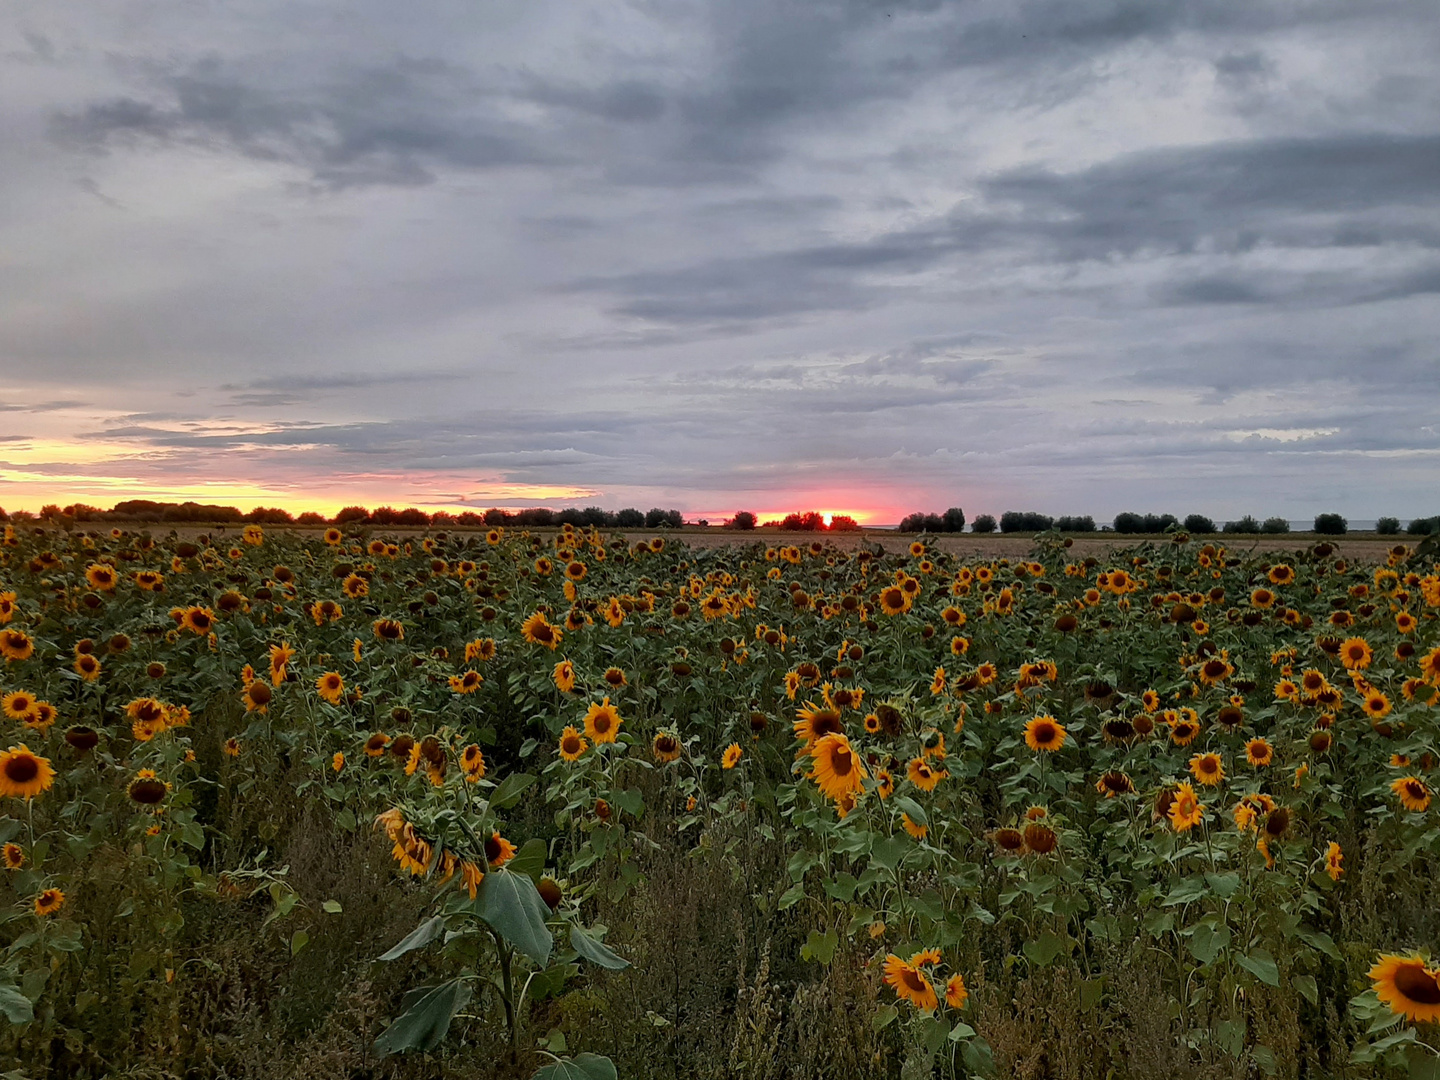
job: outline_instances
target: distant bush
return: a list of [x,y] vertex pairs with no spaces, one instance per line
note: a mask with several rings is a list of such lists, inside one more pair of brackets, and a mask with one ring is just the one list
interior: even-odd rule
[[1394,517],[1382,517],[1377,519],[1375,531],[1379,534],[1384,535],[1397,535],[1400,531],[1400,523],[1398,518]]
[[244,515],[244,520],[251,523],[266,524],[292,524],[295,518],[287,511],[280,508],[266,508],[257,506]]
[[1218,532],[1215,522],[1207,516],[1199,514],[1190,514],[1183,520],[1183,527],[1187,532],[1198,535],[1211,534]]
[[683,526],[683,515],[677,510],[664,510],[657,508],[651,508],[645,515],[645,528],[679,528]]
[[952,507],[941,514],[918,512],[906,516],[899,525],[899,531],[913,533],[925,532],[936,533],[946,533],[963,532],[966,521],[963,509]]
[[626,508],[618,511],[615,516],[617,526],[621,528],[642,528],[646,522],[644,513],[635,508]]
[[1287,519],[1280,517],[1269,517],[1261,524],[1261,532],[1267,534],[1281,534],[1290,532],[1290,525]]
[[1021,532],[1038,532],[1050,529],[1053,525],[1053,518],[1040,513],[1032,512],[1006,511],[1000,516],[1000,529],[1002,533]]
[[1055,519],[1053,527],[1062,532],[1096,532],[1096,523],[1091,515],[1083,516],[1062,516]]
[[852,517],[845,515],[833,515],[829,527],[830,531],[857,531],[861,529],[860,524]]
[[1252,516],[1247,514],[1239,520],[1233,521],[1227,521],[1223,529],[1224,533],[1249,534],[1258,534],[1261,530],[1261,524]]
[[1157,515],[1148,513],[1143,515],[1131,512],[1124,512],[1115,517],[1113,525],[1116,533],[1125,533],[1156,534],[1165,532],[1168,527],[1180,525],[1178,519],[1172,514]]
[[337,513],[333,519],[333,524],[340,526],[348,524],[365,522],[369,517],[369,510],[361,506],[350,506],[344,508]]
[[1411,519],[1406,528],[1406,534],[1424,536],[1440,533],[1440,517],[1432,517],[1428,518],[1419,518]]
[[986,534],[992,533],[996,530],[997,524],[995,517],[989,514],[982,514],[977,516],[971,526],[973,533]]
[[1314,520],[1313,531],[1320,534],[1329,535],[1344,535],[1348,530],[1348,522],[1343,516],[1333,513],[1324,513],[1316,516]]

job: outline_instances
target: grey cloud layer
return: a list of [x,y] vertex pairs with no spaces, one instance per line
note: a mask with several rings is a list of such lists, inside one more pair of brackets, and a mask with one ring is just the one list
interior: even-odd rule
[[1423,513],[1436,439],[1440,263],[1440,21],[1428,2],[947,0],[504,6],[421,2],[402,20],[378,1],[342,9],[326,0],[206,13],[132,0],[81,17],[25,1],[1,17],[0,121],[23,135],[0,150],[0,244],[22,254],[0,273],[0,379],[37,419],[75,385],[161,385],[175,417],[238,423],[233,431],[123,415],[74,434],[154,450],[158,470],[180,454],[271,456],[290,474],[385,467],[488,481],[584,485],[635,502],[651,491],[699,508],[743,502],[800,481],[947,505],[963,494],[1107,514],[1122,507],[1340,509],[1359,515]]

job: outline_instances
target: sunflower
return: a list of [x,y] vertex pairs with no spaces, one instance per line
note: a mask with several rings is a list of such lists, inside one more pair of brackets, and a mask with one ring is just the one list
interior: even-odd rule
[[226,739],[223,745],[223,751],[227,756],[239,758],[243,744],[237,737],[231,737]]
[[586,740],[573,725],[567,725],[561,735],[558,746],[560,754],[564,760],[572,762],[578,759],[588,747]]
[[460,757],[461,768],[465,775],[466,782],[472,783],[477,782],[485,776],[486,764],[480,747],[475,744],[469,744],[462,751]]
[[1230,676],[1234,670],[1233,666],[1224,659],[1212,656],[1201,665],[1197,673],[1199,679],[1205,686],[1216,686]]
[[900,585],[888,586],[880,591],[878,599],[880,610],[888,616],[895,616],[910,610],[913,602],[911,596]]
[[1364,712],[1373,720],[1381,719],[1391,712],[1391,703],[1387,696],[1381,692],[1372,688],[1365,696],[1362,705]]
[[1337,842],[1331,841],[1328,845],[1326,853],[1326,872],[1332,881],[1338,881],[1344,872],[1341,864],[1344,858],[1342,848]]
[[489,839],[484,842],[484,851],[486,859],[491,869],[497,869],[503,866],[515,856],[516,850],[513,844],[502,836],[498,831],[494,831]]
[[1158,709],[1161,702],[1159,694],[1152,689],[1148,689],[1141,694],[1141,703],[1146,713],[1153,713]]
[[6,842],[0,850],[0,860],[7,870],[18,870],[24,865],[25,859],[24,851],[18,844],[11,842]]
[[1224,780],[1224,771],[1222,761],[1219,754],[1211,752],[1192,755],[1189,764],[1189,770],[1197,781],[1207,786],[1217,786]]
[[1025,845],[1031,852],[1042,855],[1048,854],[1054,851],[1058,845],[1059,839],[1057,833],[1048,826],[1037,822],[1033,822],[1026,826],[1023,832],[1023,837]]
[[400,622],[387,618],[376,619],[372,624],[372,631],[378,639],[388,642],[398,642],[404,640],[404,627]]
[[1365,669],[1369,667],[1373,657],[1371,647],[1362,637],[1353,637],[1344,640],[1341,644],[1339,655],[1340,662],[1348,669],[1353,671]]
[[930,688],[930,692],[932,696],[937,696],[943,693],[945,688],[947,675],[943,666],[939,666],[935,670]]
[[527,618],[522,625],[522,633],[526,641],[532,644],[540,644],[553,651],[560,643],[563,637],[562,631],[548,623],[543,612],[536,612]]
[[5,695],[0,701],[0,707],[7,718],[23,722],[31,716],[37,704],[37,700],[33,694],[23,690],[16,690]]
[[804,741],[805,745],[804,749],[808,751],[822,738],[828,735],[844,733],[844,726],[840,711],[826,704],[806,703],[797,713],[798,718],[793,727],[795,737]]
[[846,736],[842,734],[828,734],[818,740],[809,751],[815,765],[809,775],[828,798],[838,801],[848,795],[853,796],[862,790],[862,782],[868,775]]
[[369,591],[369,582],[362,576],[351,572],[343,580],[341,588],[346,597],[352,599],[358,599],[367,596]]
[[193,606],[183,610],[179,628],[188,630],[200,636],[208,635],[214,627],[214,613],[207,607]]
[[569,693],[573,691],[576,681],[576,675],[574,667],[571,661],[565,659],[555,665],[552,674],[552,678],[557,688],[563,693]]
[[1173,743],[1179,746],[1187,746],[1197,738],[1200,732],[1200,725],[1195,721],[1185,718],[1176,718],[1170,725],[1170,736]]
[[1399,798],[1403,806],[1408,810],[1415,812],[1424,812],[1431,803],[1431,791],[1421,778],[1417,776],[1400,777],[1391,783],[1390,788]]
[[610,667],[604,672],[603,677],[606,683],[611,686],[617,688],[623,687],[627,685],[627,680],[625,672],[621,668],[615,667]]
[[895,989],[898,999],[908,1000],[923,1012],[930,1012],[938,1008],[938,999],[932,985],[924,973],[914,965],[893,954],[889,954],[884,963],[884,982]]
[[247,713],[251,712],[266,713],[273,696],[271,687],[264,680],[256,679],[242,690],[242,699],[245,705]]
[[947,771],[935,769],[923,757],[916,757],[910,761],[907,770],[907,777],[912,784],[924,791],[929,792],[934,790],[942,780],[948,776]]
[[957,1009],[963,1008],[968,1000],[969,994],[962,975],[957,973],[947,981],[945,991],[945,1001],[949,1007]]
[[466,644],[464,658],[465,662],[486,661],[493,659],[498,651],[494,639],[476,639]]
[[8,628],[0,632],[0,655],[4,655],[7,660],[23,661],[33,655],[34,647],[32,640],[23,630]]
[[49,789],[53,785],[54,773],[49,760],[31,752],[24,743],[0,754],[0,796],[6,796],[29,799]]
[[1097,792],[1104,794],[1106,798],[1113,798],[1119,795],[1133,794],[1135,789],[1132,781],[1124,772],[1116,771],[1111,771],[1104,774],[1097,780],[1096,787]]
[[1406,957],[1383,953],[1368,973],[1374,984],[1375,993],[1393,1012],[1413,1022],[1431,1022],[1440,1020],[1440,969],[1428,967],[1426,959],[1416,954]]
[[338,672],[332,671],[323,674],[317,678],[316,684],[319,695],[332,705],[339,705],[344,695],[345,689],[343,678]]
[[37,916],[46,917],[53,915],[60,910],[66,899],[65,894],[59,888],[46,888],[34,900],[34,910]]
[[1205,808],[1199,801],[1191,784],[1187,781],[1180,784],[1174,791],[1167,815],[1175,831],[1180,832],[1187,831],[1203,819]]
[[1021,852],[1024,847],[1024,835],[1018,828],[1006,827],[995,831],[993,839],[1000,851],[1007,854],[1015,854]]
[[463,695],[468,695],[478,690],[483,681],[483,677],[473,669],[469,669],[458,675],[450,676],[448,683],[451,690],[456,693]]
[[1026,744],[1031,750],[1051,752],[1059,749],[1066,740],[1066,730],[1053,716],[1041,715],[1027,721],[1024,730]]
[[584,719],[585,732],[596,744],[605,743],[615,743],[619,728],[623,721],[616,707],[610,704],[610,700],[607,695],[600,704],[590,704]]
[[681,748],[679,739],[673,733],[663,730],[656,733],[652,741],[652,752],[657,761],[661,763],[669,763],[679,759]]
[[1292,567],[1286,564],[1277,564],[1269,569],[1268,580],[1273,584],[1281,586],[1292,583],[1295,579],[1295,572]]
[[114,568],[102,563],[97,563],[88,567],[85,574],[86,580],[92,589],[109,592],[115,589],[117,581],[117,575]]
[[744,752],[738,743],[731,743],[724,752],[722,758],[722,768],[727,770],[732,769],[738,764]]
[[1255,767],[1265,767],[1271,764],[1273,757],[1273,748],[1263,737],[1257,737],[1248,741],[1246,745],[1246,754],[1248,763]]
[[[1423,676],[1427,681],[1440,685],[1440,646],[1437,646],[1418,661]],[[0,646],[3,646],[3,636],[0,636]]]
[[1252,606],[1262,609],[1267,609],[1273,606],[1275,600],[1275,596],[1273,592],[1267,588],[1261,587],[1252,591],[1250,599]]

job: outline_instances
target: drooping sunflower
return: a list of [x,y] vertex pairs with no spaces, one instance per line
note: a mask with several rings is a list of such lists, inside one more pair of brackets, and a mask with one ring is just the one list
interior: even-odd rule
[[656,760],[663,764],[673,762],[679,758],[681,749],[680,741],[675,734],[663,730],[656,733],[652,741],[652,752]]
[[743,751],[738,743],[731,743],[724,752],[722,758],[722,768],[727,770],[735,768],[743,755]]
[[152,770],[143,769],[138,771],[127,787],[127,795],[133,801],[143,806],[154,806],[163,801],[170,785],[158,779]]
[[0,652],[7,660],[22,661],[29,658],[34,652],[33,640],[24,631],[14,628],[7,628],[0,632]]
[[339,705],[344,697],[345,685],[342,677],[339,672],[331,671],[318,676],[316,683],[317,690],[322,699],[333,705]]
[[862,783],[868,774],[846,736],[842,734],[828,734],[818,740],[809,751],[814,763],[809,775],[828,798],[838,802],[847,795],[857,795],[862,789]]
[[389,642],[399,642],[404,640],[404,627],[399,621],[387,618],[380,618],[373,622],[372,629],[376,637],[382,641]]
[[458,675],[450,676],[448,682],[450,689],[457,694],[466,695],[473,693],[478,690],[484,680],[482,675],[472,669],[468,669]]
[[484,853],[491,869],[497,869],[503,866],[516,855],[516,847],[496,830],[484,843]]
[[1170,736],[1173,743],[1179,746],[1187,746],[1197,738],[1200,732],[1200,726],[1198,722],[1182,717],[1178,717],[1170,723]]
[[256,679],[242,690],[242,700],[245,705],[247,713],[254,712],[265,714],[268,710],[268,706],[273,696],[271,687],[264,680]]
[[25,744],[11,747],[0,755],[0,796],[30,799],[53,786],[54,773],[49,760],[30,751]]
[[1432,796],[1430,789],[1420,777],[1412,775],[1396,779],[1390,786],[1392,791],[1397,795],[1405,809],[1415,812],[1423,812],[1428,809]]
[[596,744],[616,742],[619,728],[623,721],[616,707],[610,704],[610,700],[607,695],[600,704],[590,704],[584,719],[585,732]]
[[958,973],[951,976],[946,984],[945,995],[946,1004],[952,1008],[958,1009],[963,1008],[968,1000],[969,994],[962,975]]
[[1368,973],[1373,982],[1377,997],[1395,1013],[1413,1022],[1431,1022],[1440,1020],[1440,969],[1428,966],[1426,960],[1418,955],[1404,956],[1383,953]]
[[1132,781],[1124,772],[1116,771],[1110,771],[1102,775],[1096,782],[1096,788],[1097,792],[1104,794],[1107,799],[1122,795],[1133,794],[1135,789]]
[[1174,791],[1167,815],[1175,831],[1180,832],[1187,831],[1203,820],[1205,808],[1199,801],[1191,784],[1187,781],[1180,784]]
[[1053,752],[1063,745],[1067,736],[1066,730],[1054,717],[1047,715],[1039,715],[1026,722],[1024,730],[1026,744],[1033,751]]
[[556,664],[552,672],[552,678],[557,688],[563,693],[569,693],[573,691],[576,683],[576,673],[573,663],[566,658]]
[[1224,770],[1220,754],[1212,752],[1194,754],[1189,763],[1190,771],[1197,781],[1207,786],[1217,786],[1224,780]]
[[1048,826],[1037,821],[1026,825],[1023,834],[1024,842],[1027,849],[1033,853],[1042,855],[1051,853],[1055,850],[1059,842],[1058,834]]
[[0,860],[7,870],[17,870],[24,866],[25,859],[24,850],[17,844],[13,842],[6,842],[0,850]]
[[535,612],[524,621],[521,628],[525,640],[532,644],[539,644],[553,651],[560,643],[563,637],[563,632],[558,628],[551,625],[547,620],[543,612]]
[[938,1008],[938,998],[930,981],[918,967],[890,953],[884,963],[884,982],[894,988],[899,999],[908,1000],[923,1012],[930,1012]]
[[1326,872],[1332,881],[1338,881],[1344,872],[1341,864],[1344,858],[1342,848],[1335,840],[1328,843],[1326,855]]
[[560,737],[558,747],[562,758],[567,761],[572,762],[579,759],[588,747],[587,741],[573,725],[567,725]]
[[924,791],[929,792],[934,790],[942,780],[948,776],[948,772],[935,768],[922,757],[916,757],[910,761],[907,770],[907,777],[912,784]]

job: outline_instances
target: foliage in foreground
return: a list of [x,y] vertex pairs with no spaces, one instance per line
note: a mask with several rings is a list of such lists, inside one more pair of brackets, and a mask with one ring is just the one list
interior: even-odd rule
[[1431,549],[1394,548],[1388,567],[1350,566],[1324,543],[1289,557],[1242,560],[1182,535],[1079,563],[1049,534],[1025,561],[956,561],[918,541],[902,556],[826,546],[694,550],[660,539],[634,545],[593,532],[452,534],[399,543],[362,529],[309,541],[250,527],[233,539],[7,529],[0,553],[0,700],[13,736],[0,760],[3,861],[0,1054],[38,1073],[95,1077],[140,1067],[157,1074],[616,1076],[1001,1075],[1434,1075],[1440,979],[1423,949],[1436,940],[1433,780],[1440,673],[1440,579]]

